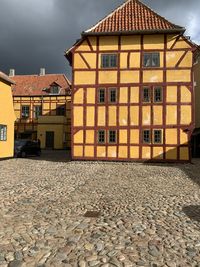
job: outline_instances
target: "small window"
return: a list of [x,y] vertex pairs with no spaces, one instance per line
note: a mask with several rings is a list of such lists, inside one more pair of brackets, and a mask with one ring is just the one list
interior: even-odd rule
[[59,94],[59,87],[57,86],[51,86],[50,91],[51,94],[55,94],[55,95]]
[[38,119],[38,117],[42,115],[42,106],[34,106],[34,118],[37,119]]
[[143,143],[150,143],[151,142],[150,131],[151,130],[144,130],[143,133]]
[[100,144],[104,144],[105,142],[105,131],[103,130],[99,130],[98,133],[98,143]]
[[148,87],[144,87],[143,90],[143,102],[150,102],[150,88]]
[[116,68],[117,66],[117,54],[104,54],[102,55],[101,56],[101,67],[104,68]]
[[5,125],[0,125],[0,141],[7,141],[7,126]]
[[162,90],[163,92],[162,87],[155,87],[154,90],[154,102],[162,102],[163,100],[163,96],[162,98],[163,95]]
[[110,130],[109,133],[109,143],[116,143],[116,131],[114,130]]
[[116,88],[111,88],[109,91],[109,101],[112,103],[116,103],[117,101],[117,93]]
[[56,115],[59,116],[65,116],[66,114],[66,106],[65,105],[61,105],[57,107],[56,110]]
[[105,89],[99,89],[98,92],[98,102],[101,103],[105,103]]
[[29,118],[30,112],[30,107],[28,106],[22,106],[22,118]]
[[160,67],[160,54],[158,53],[144,53],[143,58],[143,67]]
[[154,130],[154,143],[157,144],[161,144],[162,142],[162,131],[160,130]]

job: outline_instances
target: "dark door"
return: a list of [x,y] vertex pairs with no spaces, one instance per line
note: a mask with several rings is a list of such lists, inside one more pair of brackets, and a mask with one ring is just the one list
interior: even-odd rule
[[49,149],[54,149],[54,132],[46,132],[46,148]]

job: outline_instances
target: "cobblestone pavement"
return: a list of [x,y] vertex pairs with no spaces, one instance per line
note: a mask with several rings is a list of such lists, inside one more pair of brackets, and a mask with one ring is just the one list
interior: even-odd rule
[[[126,163],[67,162],[64,158],[63,152],[57,152],[57,156],[44,154],[41,158],[15,159],[0,161],[0,267],[19,267],[23,266],[32,267],[61,267],[90,267],[94,266],[109,267],[129,267],[133,266],[148,267],[179,267],[200,267],[200,160],[194,160],[194,164],[177,165]],[[96,214],[87,213],[88,217],[84,216],[87,211],[96,211]]]

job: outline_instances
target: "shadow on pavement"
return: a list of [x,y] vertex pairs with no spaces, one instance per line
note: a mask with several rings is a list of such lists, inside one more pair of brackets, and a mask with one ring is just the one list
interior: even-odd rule
[[40,157],[36,156],[28,156],[27,158],[31,160],[40,161],[60,162],[66,163],[64,162],[70,162],[71,160],[71,151],[69,150],[42,150],[41,156]]
[[192,220],[196,220],[194,221],[200,222],[200,206],[198,205],[190,205],[188,206],[184,206],[183,208],[183,212]]

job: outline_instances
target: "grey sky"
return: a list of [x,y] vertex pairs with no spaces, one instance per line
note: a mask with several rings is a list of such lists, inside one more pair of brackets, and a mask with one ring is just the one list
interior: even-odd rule
[[[80,37],[80,33],[93,25],[119,5],[125,1],[122,0],[0,0],[0,70],[7,72],[11,68],[15,68],[17,74],[27,74],[38,73],[40,67],[45,67],[48,73],[70,73],[70,69],[67,62],[64,57],[64,50],[72,45]],[[178,24],[187,28],[187,35],[191,36],[193,41],[200,43],[200,15],[199,17],[200,4],[200,0],[144,0],[142,1],[163,16],[174,23]]]

